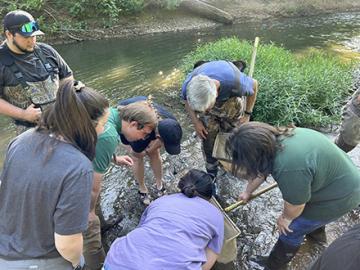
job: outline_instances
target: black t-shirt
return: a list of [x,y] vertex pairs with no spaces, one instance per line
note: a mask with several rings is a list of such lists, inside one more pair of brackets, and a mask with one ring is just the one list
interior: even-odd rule
[[[8,50],[11,54],[15,60],[14,62],[21,73],[24,77],[25,81],[32,82],[36,82],[45,80],[49,75],[49,74],[44,65],[36,54],[35,52],[22,54],[16,54]],[[72,72],[70,68],[56,50],[49,45],[42,43],[37,43],[38,48],[39,47],[49,63],[54,67],[56,67],[55,71],[58,75],[60,80],[67,77],[71,76]],[[4,86],[15,86],[19,84],[19,82],[16,78],[14,73],[9,67],[4,65],[0,59],[0,97],[4,99]],[[2,48],[7,46],[4,42],[0,47]]]

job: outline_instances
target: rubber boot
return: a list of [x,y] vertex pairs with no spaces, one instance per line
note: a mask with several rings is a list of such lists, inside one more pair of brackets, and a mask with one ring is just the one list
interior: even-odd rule
[[357,146],[355,144],[355,146],[347,144],[344,140],[342,136],[340,135],[342,134],[339,134],[335,141],[335,144],[346,153],[349,152]]
[[323,226],[306,235],[307,238],[321,245],[325,245],[327,242],[327,238],[325,230],[325,226]]
[[90,253],[92,254],[85,254],[84,256],[86,259],[85,270],[101,270],[106,256],[105,252],[103,248],[101,248],[96,252]]
[[284,242],[279,239],[274,246],[265,264],[265,269],[268,270],[284,270],[287,268],[287,264],[290,262],[297,252],[299,250],[300,246],[293,246],[288,244]]

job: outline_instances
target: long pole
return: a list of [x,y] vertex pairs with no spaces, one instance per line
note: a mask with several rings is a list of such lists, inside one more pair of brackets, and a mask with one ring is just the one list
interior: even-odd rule
[[[278,186],[276,182],[257,192],[252,194],[249,199],[249,201],[257,197]],[[242,200],[239,201],[229,206],[224,209],[225,212],[229,212],[237,208],[242,205],[244,205],[248,202],[245,202]]]
[[256,37],[254,43],[252,54],[250,65],[248,76],[251,77],[253,77],[254,70],[256,57],[257,53],[257,49],[259,44],[259,37]]

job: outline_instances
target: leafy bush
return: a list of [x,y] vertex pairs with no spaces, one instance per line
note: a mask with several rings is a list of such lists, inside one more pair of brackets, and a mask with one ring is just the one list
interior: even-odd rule
[[46,1],[42,0],[29,0],[23,1],[19,0],[7,1],[2,1],[0,0],[0,13],[3,17],[7,12],[14,10],[19,9],[34,11],[40,11],[43,7]]
[[[354,63],[345,63],[338,57],[319,51],[312,51],[304,56],[298,57],[282,47],[278,47],[272,44],[258,46],[254,77],[259,81],[260,87],[254,110],[254,119],[277,125],[285,125],[293,123],[299,126],[316,127],[323,127],[339,122],[343,100],[348,96],[352,85],[352,75]],[[246,41],[241,41],[235,38],[221,39],[214,43],[209,43],[199,47],[194,51],[186,56],[181,67],[184,76],[191,71],[194,63],[199,60],[217,60],[221,59],[234,60],[244,59],[249,66],[252,52],[252,44]]]

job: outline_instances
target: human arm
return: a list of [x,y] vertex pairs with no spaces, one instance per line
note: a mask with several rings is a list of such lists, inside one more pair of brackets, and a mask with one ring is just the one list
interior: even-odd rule
[[30,122],[35,122],[40,118],[41,114],[41,109],[39,108],[35,108],[34,104],[32,104],[28,107],[25,109],[20,108],[13,105],[1,98],[0,99],[0,114],[4,115],[21,120],[24,120]]
[[206,251],[206,256],[207,260],[202,266],[202,270],[210,270],[212,268],[216,261],[219,255],[217,254],[209,248],[206,248],[205,253]]
[[80,233],[69,235],[62,235],[55,233],[54,232],[55,246],[57,250],[63,258],[71,263],[73,267],[77,266],[80,262],[81,256],[82,256],[83,246],[83,238],[82,233]]
[[155,140],[151,141],[147,148],[145,150],[146,154],[151,153],[156,150],[162,147],[163,144],[160,138],[156,138]]
[[287,235],[288,232],[292,232],[292,231],[289,227],[289,226],[294,219],[300,216],[303,211],[305,207],[305,204],[295,205],[292,204],[286,201],[284,201],[284,208],[282,214],[278,217],[277,222],[278,229],[281,234],[283,234]]
[[194,110],[193,111],[186,100],[185,101],[185,108],[188,113],[195,128],[197,134],[200,138],[205,139],[206,139],[208,132],[205,127],[203,123],[198,118]]
[[95,214],[95,210],[97,201],[100,194],[102,181],[103,175],[102,173],[94,172],[93,182],[91,194],[90,210],[90,214],[91,213]]
[[123,156],[118,156],[114,154],[113,157],[113,162],[115,165],[119,165],[132,166],[134,165],[134,163],[133,159],[129,156],[125,155]]
[[239,196],[239,200],[244,200],[242,201],[247,202],[250,198],[252,193],[265,181],[265,177],[261,176],[258,177],[252,180],[249,180],[246,188]]

